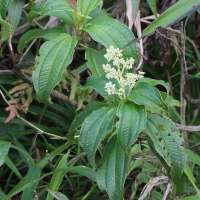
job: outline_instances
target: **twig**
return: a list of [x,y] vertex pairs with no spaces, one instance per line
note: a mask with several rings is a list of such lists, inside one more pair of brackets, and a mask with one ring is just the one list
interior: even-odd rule
[[[34,23],[38,25],[41,29],[44,29],[44,27],[40,25],[37,21],[33,20]],[[28,15],[24,9],[23,10],[23,11],[28,18]]]
[[12,47],[11,38],[12,40],[12,35],[10,36],[9,37],[7,40],[8,45],[11,57],[13,63],[16,63],[16,58],[14,54],[14,52]]
[[[29,22],[26,23],[16,29],[15,32],[17,32],[31,25]],[[40,16],[34,19],[35,22],[36,20],[36,22],[41,20],[49,16],[47,15],[45,15],[41,17],[42,16]]]
[[17,69],[19,69],[25,66],[31,66],[35,64],[34,62],[24,62],[22,63],[18,63],[16,66]]
[[23,54],[21,58],[19,63],[21,63],[24,57],[28,52],[35,42],[36,40],[35,38],[31,43]]
[[162,200],[166,200],[167,196],[171,190],[171,183],[168,183],[167,187]]
[[7,100],[4,95],[2,91],[1,90],[0,88],[0,93],[3,99],[8,105],[19,119],[20,119],[35,129],[40,133],[37,134],[45,134],[49,136],[56,137],[63,140],[68,140],[64,137],[63,137],[49,133],[42,130],[37,127],[20,116],[19,116],[17,112]]
[[[51,158],[50,160],[50,154],[49,156],[48,150],[46,150],[46,154],[49,165],[52,171],[55,171],[56,169],[52,162]],[[67,180],[73,193],[75,192],[74,189],[73,185],[67,175],[65,173],[65,177]]]
[[0,70],[0,75],[7,75],[5,74],[13,75],[15,73],[11,70]]
[[200,131],[200,125],[198,126],[188,126],[181,124],[179,124],[175,123],[175,124],[180,131],[196,132]]
[[67,166],[69,166],[75,161],[85,155],[86,155],[86,152],[85,151],[81,153],[80,154],[73,158],[69,161],[68,160]]

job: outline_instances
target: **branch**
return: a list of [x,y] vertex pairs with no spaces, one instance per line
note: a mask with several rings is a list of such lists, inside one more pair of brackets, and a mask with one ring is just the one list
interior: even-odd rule
[[9,74],[10,75],[14,75],[14,72],[11,70],[0,70],[0,75],[4,75]]
[[180,131],[182,131],[195,132],[200,131],[200,125],[198,126],[187,126],[182,124],[178,124],[176,122],[175,124]]

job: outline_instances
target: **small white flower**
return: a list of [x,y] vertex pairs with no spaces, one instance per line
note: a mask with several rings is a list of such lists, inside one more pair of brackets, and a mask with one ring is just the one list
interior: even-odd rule
[[106,87],[105,85],[106,90],[108,93],[108,95],[115,94],[116,93],[115,84],[112,84],[112,82],[110,80],[107,84],[106,82]]

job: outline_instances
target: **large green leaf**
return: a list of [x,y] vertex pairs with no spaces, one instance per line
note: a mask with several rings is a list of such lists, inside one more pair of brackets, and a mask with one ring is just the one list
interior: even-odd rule
[[99,109],[103,107],[108,107],[111,105],[99,102],[92,102],[90,103],[89,103],[83,111],[78,114],[77,114],[75,118],[71,124],[70,130],[75,130],[79,128],[83,123],[86,117],[87,116],[88,116],[95,110]]
[[88,16],[90,12],[96,8],[102,1],[103,0],[77,0],[77,11],[81,13],[82,15],[87,16]]
[[140,1],[141,0],[132,0],[132,14],[133,20],[136,20],[136,17],[138,12]]
[[169,166],[172,167],[172,179],[180,178],[184,169],[186,161],[186,157],[182,143],[183,139],[179,137],[181,136],[180,135],[179,131],[173,122],[169,120],[165,119],[161,117],[157,114],[148,114],[147,116],[147,120],[145,129],[147,133],[151,138],[154,144],[156,150],[164,159]]
[[[117,140],[117,136],[115,135],[104,148],[104,152],[106,165],[105,170],[105,175],[106,189],[109,196],[110,200],[122,200],[123,198],[123,188],[128,169],[129,164],[130,162],[130,158],[123,149],[122,149]],[[130,152],[127,153],[130,154]]]
[[0,41],[4,41],[5,40],[11,35],[14,33],[15,27],[10,24],[1,18],[1,14],[0,17],[0,22],[2,26],[3,30],[2,29]]
[[66,34],[62,34],[58,37],[54,38],[50,41],[44,43],[41,47],[39,52],[40,56],[36,58],[35,65],[36,65],[36,69],[33,73],[33,81],[36,91],[40,97],[42,101],[47,101],[50,95],[53,88],[60,82],[62,74],[68,65],[71,63],[74,51],[74,49],[78,41],[78,39],[76,36],[72,37],[70,35]]
[[[121,49],[129,42],[134,39],[134,35],[126,25],[114,19],[99,19],[101,20],[96,20],[92,22],[91,21],[91,25],[87,26],[84,30],[89,33],[94,40],[100,43],[106,47],[106,48],[110,48],[110,46],[115,46],[113,47]],[[138,57],[136,52],[137,50],[136,44],[132,45],[127,47],[128,48],[123,49],[123,53],[122,51],[124,57],[127,58],[133,57],[136,61],[137,62]]]
[[143,31],[142,36],[143,37],[146,35],[153,33],[155,29],[161,26],[163,27],[167,27],[172,25],[195,11],[200,8],[200,0],[180,0],[172,6],[163,13],[152,23]]
[[103,107],[99,109],[94,111],[85,119],[81,129],[80,139],[80,143],[83,149],[86,151],[87,157],[91,165],[94,167],[96,166],[94,156],[99,145],[102,139],[106,132],[108,132],[112,130],[114,118],[116,113],[117,108],[115,107]]
[[[54,174],[51,180],[50,184],[49,189],[56,191],[58,190],[63,179],[66,172],[65,169],[67,169],[68,168],[67,163],[68,158],[70,153],[70,151],[68,151],[62,158],[59,163],[57,167],[56,166],[56,170],[64,170],[62,171],[58,172]],[[54,199],[54,195],[53,197],[49,192],[46,199],[47,200],[52,200]]]
[[8,22],[14,26],[16,29],[18,26],[19,22],[21,18],[22,11],[25,1],[26,0],[14,0],[8,11]]
[[97,20],[105,18],[113,18],[112,14],[106,12],[106,10],[102,10],[102,9],[98,7],[96,8],[92,11],[90,12],[89,17],[91,17],[91,19],[87,18],[84,24],[85,25],[95,21],[96,20]]
[[154,86],[159,85],[161,85],[165,87],[167,91],[167,94],[169,94],[170,88],[169,83],[162,80],[158,80],[149,78],[142,78],[144,79],[140,79],[136,84],[136,85],[140,82],[145,82],[150,83]]
[[145,125],[146,121],[146,115],[145,106],[141,105],[138,105],[133,102],[122,102],[119,106],[118,108],[117,115],[119,117],[119,121],[117,123],[117,129],[118,141],[122,148],[122,149],[126,151],[127,148],[134,143],[137,139],[138,134],[142,131]]
[[38,38],[43,38],[47,40],[49,40],[60,35],[60,34],[65,33],[67,34],[68,32],[66,28],[62,26],[58,26],[51,29],[43,30],[45,29],[36,29],[30,30],[21,36],[17,49],[20,54],[23,54],[23,51],[27,44],[31,41]]
[[3,18],[4,18],[8,9],[11,5],[13,1],[14,0],[0,0],[0,6],[1,4],[0,9],[0,14],[2,17]]
[[167,105],[164,103],[161,97],[160,93],[157,88],[156,88],[149,83],[145,82],[139,82],[134,88],[133,90],[128,97],[128,99],[134,102],[139,105],[145,105],[149,107],[149,108],[153,108],[157,107],[166,110],[164,111],[168,111]]
[[85,58],[88,62],[87,63],[88,67],[91,71],[93,76],[102,77],[100,76],[105,76],[105,73],[103,69],[103,64],[107,64],[107,61],[102,53],[90,48],[87,48],[85,56]]
[[11,143],[6,141],[1,141],[0,139],[0,167],[5,161],[5,159],[8,153]]
[[31,186],[27,188],[23,191],[22,198],[22,200],[25,200],[32,199],[34,195],[34,192],[32,191],[35,191],[37,187],[39,181],[34,181],[40,177],[41,170],[40,166],[35,166],[37,167],[31,166],[29,167],[31,168],[29,168],[27,176],[25,180],[25,185],[30,183],[32,182]]
[[72,16],[70,12],[75,10],[68,4],[66,0],[47,0],[47,1],[36,4],[29,13],[28,18],[29,23],[32,23],[33,19],[37,17],[39,15],[43,16],[45,15],[49,15],[57,17],[63,20],[63,22],[69,26],[74,27],[74,24]]

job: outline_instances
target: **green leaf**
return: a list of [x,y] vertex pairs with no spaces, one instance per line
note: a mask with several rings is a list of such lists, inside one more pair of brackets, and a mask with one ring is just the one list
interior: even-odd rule
[[147,0],[148,3],[153,13],[156,17],[157,19],[157,13],[156,0]]
[[[112,78],[113,79],[106,79],[108,78],[101,76],[103,77],[98,77],[92,76],[88,78],[87,79],[86,83],[85,85],[80,87],[81,90],[85,90],[89,88],[93,88],[102,96],[107,100],[110,102],[108,103],[114,103],[116,98],[114,98],[118,95],[108,95],[108,94],[105,90],[105,86],[107,82],[111,81],[114,85],[115,83],[116,88],[119,89],[120,87],[120,86],[117,80]],[[118,97],[117,99],[119,99]]]
[[166,110],[164,111],[168,111],[168,109],[166,105],[163,101],[161,97],[160,93],[157,88],[156,88],[149,83],[145,82],[139,82],[134,88],[133,90],[128,97],[128,99],[134,102],[139,105],[145,105],[149,107],[149,108],[153,108],[157,107]]
[[136,20],[136,17],[138,12],[140,1],[141,0],[132,0],[132,12],[133,20]]
[[[104,148],[104,152],[106,165],[105,174],[105,179],[107,192],[109,196],[110,200],[122,200],[123,198],[123,188],[128,169],[129,164],[130,162],[130,158],[123,149],[122,149],[117,140],[117,136],[115,135]],[[130,154],[130,152],[127,153]]]
[[200,8],[200,1],[198,0],[189,0],[191,1],[186,0],[182,0],[180,1],[179,1],[172,6],[163,13],[152,23],[143,31],[142,36],[143,37],[154,32],[156,28],[160,27],[160,26],[165,28],[166,27],[170,26],[179,21],[190,14],[194,12],[198,9]]
[[188,178],[185,173],[184,171],[182,175],[180,178],[178,178],[174,179],[172,183],[173,183],[173,193],[177,195],[177,196],[181,196],[184,192],[188,186]]
[[142,78],[144,79],[140,79],[136,84],[137,86],[137,83],[141,82],[145,82],[150,83],[154,86],[159,85],[161,85],[165,87],[167,91],[167,94],[169,94],[170,88],[169,83],[162,80],[157,80],[149,78]]
[[86,117],[87,116],[88,116],[95,110],[99,109],[103,107],[108,107],[111,105],[99,102],[92,102],[90,103],[89,103],[83,111],[76,115],[76,116],[71,125],[70,130],[75,130],[79,128],[82,124],[84,121]]
[[148,140],[148,144],[151,150],[156,156],[160,161],[163,166],[166,170],[166,172],[169,178],[171,179],[171,173],[170,175],[171,169],[170,167],[163,158],[156,150],[154,145],[152,141]]
[[172,173],[171,175],[173,180],[174,180],[181,177],[186,161],[186,157],[182,143],[183,139],[179,137],[181,136],[180,135],[179,131],[173,122],[169,120],[165,119],[161,117],[157,114],[148,114],[147,116],[147,120],[145,129],[147,133],[151,138],[154,144],[156,150],[164,159],[169,166],[172,167]]
[[53,88],[60,82],[61,78],[62,75],[67,66],[71,63],[73,55],[74,49],[78,41],[78,39],[76,36],[72,37],[67,34],[62,34],[58,37],[54,38],[50,41],[44,43],[41,47],[39,52],[40,56],[36,58],[35,65],[36,65],[36,69],[33,73],[33,81],[35,89],[42,101],[47,101],[50,95]]
[[[133,34],[127,26],[120,22],[114,19],[101,19],[99,20],[92,21],[90,26],[89,24],[84,30],[89,33],[94,40],[100,43],[106,47],[106,48],[110,48],[110,46],[121,49],[128,43],[135,38]],[[128,58],[133,57],[136,61],[137,63],[138,57],[136,52],[137,50],[136,44],[133,45],[126,47],[128,48],[123,49],[123,54],[124,58]]]
[[103,107],[99,109],[92,112],[84,121],[81,130],[80,139],[80,143],[83,149],[86,151],[87,157],[92,167],[96,167],[95,162],[94,156],[99,145],[103,137],[106,133],[107,132],[111,131],[113,127],[113,123],[117,108],[115,107]]
[[0,139],[0,166],[2,166],[2,165],[5,161],[5,159],[8,153],[11,143],[6,141],[1,141]]
[[146,115],[145,106],[141,105],[138,105],[133,102],[122,102],[119,106],[117,111],[117,115],[119,118],[119,120],[116,125],[117,129],[117,131],[118,141],[122,148],[122,149],[126,151],[126,150],[130,145],[134,144],[137,139],[138,134],[142,131],[145,125],[146,121]]
[[39,15],[43,16],[45,15],[49,15],[60,18],[66,24],[71,27],[74,27],[74,24],[72,16],[70,12],[75,10],[68,4],[66,0],[47,0],[47,1],[39,3],[34,6],[30,12],[28,16],[28,22],[31,23],[32,23],[33,19],[37,17]]
[[13,25],[16,29],[18,26],[19,22],[21,18],[22,11],[25,1],[26,0],[14,0],[8,11],[8,22]]
[[86,19],[85,23],[84,24],[84,25],[94,22],[96,20],[102,19],[105,18],[113,18],[112,14],[106,12],[106,10],[102,10],[102,9],[98,7],[96,8],[92,11],[90,12],[89,17],[91,17],[91,19]]
[[10,200],[10,198],[5,194],[1,191],[0,192],[0,199],[5,200],[3,199],[7,200]]
[[57,191],[52,190],[48,189],[46,189],[51,195],[55,197],[55,199],[60,200],[69,200],[65,195]]
[[1,4],[0,9],[0,14],[2,17],[3,19],[5,16],[7,11],[11,5],[13,1],[14,0],[0,0],[0,6]]
[[1,33],[1,36],[0,41],[4,41],[5,40],[11,35],[14,33],[15,27],[10,24],[1,18],[1,15],[0,18],[0,22],[3,27],[3,29]]
[[96,172],[96,177],[98,186],[101,191],[106,190],[105,174],[106,168],[106,162],[105,162],[101,165],[100,169]]
[[179,200],[199,200],[199,197],[197,196],[192,196],[188,197],[182,198]]
[[185,148],[185,152],[187,156],[187,160],[188,160],[200,166],[200,156],[196,154],[192,151],[189,149]]
[[34,195],[34,192],[32,191],[35,191],[37,187],[39,181],[33,182],[34,181],[40,177],[41,170],[40,166],[35,166],[37,167],[31,166],[29,167],[31,168],[29,168],[27,176],[25,180],[25,185],[30,183],[32,182],[31,186],[27,188],[23,191],[22,198],[22,200],[25,200],[32,199]]
[[185,173],[192,184],[196,190],[198,195],[198,198],[200,198],[200,192],[196,185],[194,180],[195,180],[192,172],[189,166],[186,164],[184,170]]
[[7,155],[5,159],[5,163],[17,176],[21,179],[23,179],[22,175],[20,173],[13,162],[12,161]]
[[88,68],[91,70],[93,76],[102,77],[100,76],[105,76],[105,73],[103,69],[103,64],[107,64],[107,61],[102,53],[90,48],[87,48],[85,56],[85,58],[88,62],[87,63]]
[[78,166],[74,167],[70,167],[69,170],[71,172],[79,173],[80,174],[86,177],[95,182],[96,182],[95,170],[91,168],[84,166]]
[[[54,190],[52,191],[56,191],[58,190],[66,172],[65,169],[69,168],[68,167],[67,164],[67,160],[69,156],[70,152],[70,149],[62,158],[59,163],[57,167],[56,166],[56,170],[64,170],[62,171],[58,172],[54,174],[53,175],[53,176],[50,183],[49,189]],[[46,200],[52,200],[54,199],[54,195],[53,197],[52,195],[48,193]]]
[[23,51],[27,44],[31,41],[38,38],[43,38],[47,40],[49,40],[55,37],[58,37],[60,34],[65,33],[67,34],[68,32],[66,28],[62,26],[58,26],[51,29],[45,29],[47,30],[41,29],[36,29],[30,30],[21,36],[17,49],[20,54],[23,54]]
[[90,12],[96,8],[102,1],[103,0],[78,0],[77,3],[77,11],[81,13],[82,15],[87,16],[88,16]]

